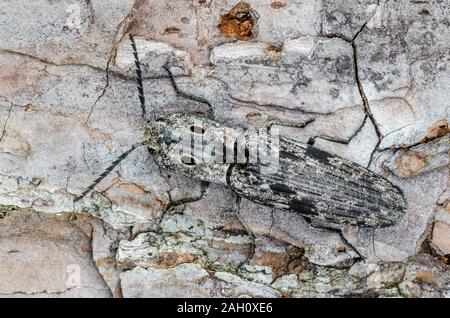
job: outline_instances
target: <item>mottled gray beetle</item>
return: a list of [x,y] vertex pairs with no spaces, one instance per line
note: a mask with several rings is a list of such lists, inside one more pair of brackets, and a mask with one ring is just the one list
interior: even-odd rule
[[[357,164],[313,147],[282,136],[275,147],[279,155],[276,171],[269,173],[263,171],[264,165],[260,162],[230,162],[214,163],[199,160],[203,154],[203,146],[223,143],[223,136],[228,134],[237,135],[237,129],[220,124],[213,120],[185,114],[174,114],[166,118],[148,122],[145,141],[137,144],[123,154],[84,192],[74,200],[79,200],[89,192],[129,154],[138,147],[143,145],[148,147],[158,165],[162,168],[204,181],[222,184],[230,188],[239,195],[257,203],[274,208],[290,211],[309,218],[340,224],[350,224],[371,227],[382,227],[396,224],[404,215],[406,208],[406,202],[400,189],[384,178]],[[193,139],[200,134],[202,138],[201,149],[192,146],[191,156],[183,158],[181,151],[181,135],[188,135]],[[136,67],[139,96],[143,113],[145,113],[145,100],[143,91],[141,70],[134,38],[130,35]],[[173,77],[167,67],[170,79],[176,90],[176,85]],[[247,149],[243,149],[248,159]],[[252,137],[245,134],[244,139]]]

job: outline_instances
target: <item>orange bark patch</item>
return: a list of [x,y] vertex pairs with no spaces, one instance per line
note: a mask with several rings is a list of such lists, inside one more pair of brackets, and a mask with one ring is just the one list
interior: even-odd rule
[[427,164],[426,157],[423,153],[419,153],[414,151],[409,151],[399,157],[396,161],[396,166],[398,171],[404,175],[409,176],[418,172],[424,168]]
[[279,9],[285,6],[285,3],[279,1],[275,1],[271,3],[271,7],[274,9]]
[[428,131],[425,140],[430,140],[444,136],[450,131],[449,126],[447,121],[443,119],[441,119],[432,125],[432,126]]
[[187,253],[165,252],[163,253],[162,253],[156,258],[154,262],[158,267],[163,268],[171,268],[183,263],[191,263],[193,262],[197,259],[194,255]]
[[271,44],[269,44],[266,49],[268,52],[279,53],[282,51],[282,47]]
[[125,192],[127,192],[131,194],[142,195],[149,193],[142,188],[134,184],[128,183],[124,183],[119,185],[118,184],[117,188]]
[[178,28],[174,27],[169,27],[164,30],[164,34],[177,34],[181,32],[182,31]]
[[277,61],[281,59],[282,55],[281,56],[282,48],[282,47],[270,44],[266,47],[266,51],[271,58],[272,60]]
[[150,210],[151,215],[154,217],[158,217],[162,211],[163,211],[167,204],[163,198],[159,197],[157,194],[143,188],[135,184],[129,183],[123,183],[121,184],[116,184],[107,190],[106,194],[110,201],[114,203],[119,203],[123,206],[127,206],[141,209]]
[[247,120],[256,120],[261,118],[262,117],[261,113],[257,112],[250,112],[245,116]]
[[225,15],[221,16],[221,22],[219,26],[221,33],[225,36],[231,37],[240,40],[245,40],[249,39],[253,37],[253,29],[255,22],[254,18],[251,11],[251,7],[247,4],[241,2],[233,8]]
[[425,270],[418,270],[416,274],[416,280],[421,283],[430,284],[436,284],[438,280],[431,271]]
[[116,260],[114,256],[110,256],[112,257],[107,257],[99,259],[95,261],[96,266],[99,267],[101,266],[114,264],[116,261]]
[[448,255],[444,255],[442,258],[443,263],[447,265],[450,265],[450,254],[446,254]]
[[298,274],[304,270],[304,265],[302,261],[303,250],[297,247],[293,247],[285,253],[263,252],[256,256],[255,263],[259,265],[271,267],[274,278],[287,273],[294,274]]

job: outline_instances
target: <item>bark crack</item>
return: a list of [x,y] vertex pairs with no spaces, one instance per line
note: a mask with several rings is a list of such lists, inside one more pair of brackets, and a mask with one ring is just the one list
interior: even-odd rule
[[[368,166],[372,163],[373,157],[376,151],[378,151],[383,137],[377,121],[373,114],[366,94],[365,93],[361,80],[359,72],[358,53],[356,42],[357,37],[363,32],[367,25],[372,19],[375,15],[380,4],[379,0],[377,2],[377,8],[373,12],[373,13],[354,35],[351,39],[339,33],[325,34],[321,31],[320,36],[331,38],[339,38],[347,42],[351,45],[352,49],[354,71],[355,75],[355,80],[363,105],[364,111],[366,115],[370,120],[374,127],[377,137],[377,142],[371,154]],[[365,117],[364,123],[366,119]]]
[[104,70],[105,74],[105,85],[101,93],[91,107],[87,117],[84,123],[88,124],[91,115],[95,107],[100,100],[105,94],[108,87],[109,87],[110,69],[111,63],[115,60],[119,43],[121,42],[126,33],[130,31],[132,23],[134,20],[133,12],[138,4],[139,0],[135,0],[129,12],[121,22],[117,25],[116,31],[113,38],[112,47],[110,52],[109,57]]
[[0,137],[0,143],[2,142],[7,128],[8,122],[10,118],[13,106],[12,102],[9,107],[7,116],[3,125],[2,130]]
[[367,24],[366,22],[359,32],[355,36],[352,40],[351,43],[353,51],[353,60],[354,64],[355,80],[357,84],[358,88],[363,104],[366,115],[370,120],[375,130],[377,137],[377,142],[370,156],[369,163],[368,165],[370,165],[373,159],[374,153],[378,150],[382,140],[383,136],[380,129],[378,124],[373,114],[367,97],[364,90],[359,74],[359,68],[357,54],[358,53],[356,43],[355,41],[357,37],[364,29]]

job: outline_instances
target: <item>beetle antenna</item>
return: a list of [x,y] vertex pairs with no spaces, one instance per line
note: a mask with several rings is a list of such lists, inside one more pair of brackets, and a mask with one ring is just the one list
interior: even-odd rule
[[[134,144],[131,148],[119,156],[99,177],[79,196],[75,197],[74,202],[78,201],[88,194],[91,191],[107,176],[129,155],[136,149],[146,144],[146,142],[145,141],[138,143]],[[145,119],[146,112],[145,103],[145,98],[144,94],[143,83],[141,67],[134,38],[132,34],[129,34],[129,37],[133,51],[133,55],[135,60],[136,79],[138,91],[138,94],[142,111],[142,115]]]
[[104,178],[112,172],[116,166],[120,164],[121,160],[122,161],[130,154],[136,149],[145,144],[147,142],[144,142],[146,141],[134,144],[131,148],[122,154],[96,179],[83,193],[75,198],[74,201],[75,202],[79,201],[81,199],[94,189],[97,184],[101,182]]
[[138,94],[142,111],[142,115],[145,119],[146,112],[145,103],[145,99],[143,85],[141,66],[138,55],[136,46],[133,35],[129,33],[129,37],[133,51],[133,55],[135,60],[135,68],[137,77],[136,78],[137,86],[138,90]]

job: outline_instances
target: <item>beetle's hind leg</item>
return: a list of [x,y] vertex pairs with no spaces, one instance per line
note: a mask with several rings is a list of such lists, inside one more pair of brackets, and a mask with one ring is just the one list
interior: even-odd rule
[[256,237],[253,232],[247,224],[240,214],[241,199],[242,198],[238,195],[236,199],[236,206],[233,210],[232,208],[234,214],[238,220],[238,221],[252,241],[251,247],[250,254],[247,259],[240,264],[239,264],[238,268],[242,267],[245,264],[251,261],[253,258],[255,254],[256,242]]
[[175,91],[177,96],[180,97],[197,102],[207,105],[208,109],[206,114],[208,118],[213,119],[214,117],[214,110],[212,106],[206,99],[187,93],[184,92],[180,90],[175,80],[175,78],[172,72],[171,72],[169,63],[166,63],[163,67],[167,73],[171,84]]

